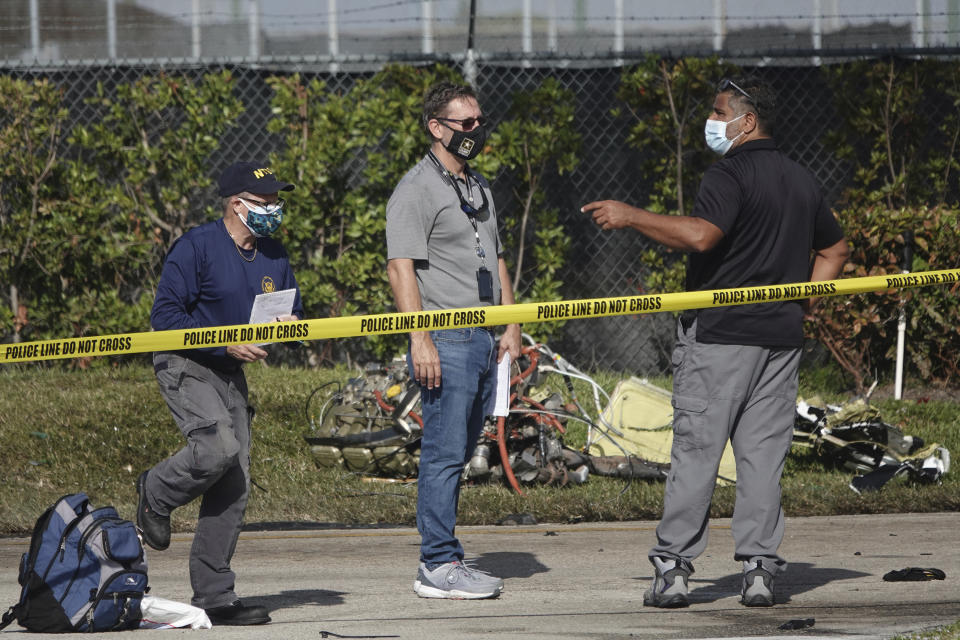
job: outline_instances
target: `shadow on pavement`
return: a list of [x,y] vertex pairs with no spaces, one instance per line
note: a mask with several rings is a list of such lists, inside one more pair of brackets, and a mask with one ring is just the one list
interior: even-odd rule
[[818,567],[810,563],[795,562],[790,564],[785,574],[778,581],[778,594],[782,592],[787,595],[803,593],[836,581],[867,577],[870,573],[832,567]]
[[503,579],[514,578],[528,578],[536,574],[548,572],[550,569],[538,561],[535,554],[522,552],[489,552],[476,557],[475,566],[479,569]]
[[317,589],[306,589],[302,590],[283,591],[279,594],[260,596],[250,599],[250,603],[264,606],[271,612],[281,609],[296,608],[303,605],[310,605],[331,606],[343,604],[345,592]]
[[[784,573],[776,578],[776,597],[778,605],[789,603],[792,595],[808,592],[832,582],[865,577],[871,574],[847,569],[824,567],[818,567],[810,563],[792,562]],[[696,573],[690,578],[690,600],[697,602],[712,602],[740,593],[742,573],[735,573],[715,579],[698,578]]]

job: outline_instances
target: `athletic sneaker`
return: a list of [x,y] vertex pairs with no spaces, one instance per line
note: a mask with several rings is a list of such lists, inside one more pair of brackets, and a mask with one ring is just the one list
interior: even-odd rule
[[425,563],[420,563],[417,579],[414,584],[414,590],[418,596],[425,598],[474,599],[496,598],[503,589],[503,580],[469,566],[461,561],[455,561],[443,564],[432,570],[427,569]]
[[743,561],[744,572],[742,584],[741,601],[746,607],[765,607],[774,605],[774,577],[772,573],[764,568],[762,558],[755,561]]
[[654,557],[655,575],[652,585],[644,594],[643,601],[644,606],[650,606],[662,608],[678,608],[688,606],[688,579],[693,570],[692,566],[686,561],[674,558]]

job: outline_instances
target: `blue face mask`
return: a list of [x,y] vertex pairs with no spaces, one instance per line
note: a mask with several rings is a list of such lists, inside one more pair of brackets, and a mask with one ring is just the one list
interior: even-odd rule
[[728,138],[726,132],[729,124],[741,118],[747,114],[743,114],[727,122],[708,119],[705,124],[704,130],[706,143],[711,150],[720,155],[724,155],[730,148],[736,139],[743,135],[742,132],[732,139]]
[[238,198],[246,207],[248,211],[246,219],[237,214],[245,226],[257,237],[269,237],[279,228],[282,222],[284,201],[263,205],[257,205],[242,198]]

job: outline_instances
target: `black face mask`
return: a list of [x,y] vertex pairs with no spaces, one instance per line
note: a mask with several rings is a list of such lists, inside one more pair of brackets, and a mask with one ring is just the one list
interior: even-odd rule
[[464,131],[458,130],[448,127],[453,131],[453,135],[449,143],[445,144],[445,149],[455,156],[466,160],[470,160],[476,157],[482,150],[486,141],[486,131],[484,125],[480,125],[470,131]]

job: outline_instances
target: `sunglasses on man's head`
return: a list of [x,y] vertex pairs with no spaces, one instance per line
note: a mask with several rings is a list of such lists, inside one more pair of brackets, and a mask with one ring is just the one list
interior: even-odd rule
[[732,88],[752,102],[754,101],[751,95],[731,80],[725,77],[719,84],[717,88],[717,94],[728,90]]
[[485,126],[487,122],[487,118],[483,116],[475,117],[477,118],[471,117],[460,119],[446,118],[435,116],[434,119],[443,122],[454,122],[460,124],[461,128],[466,131],[474,129],[475,125]]

